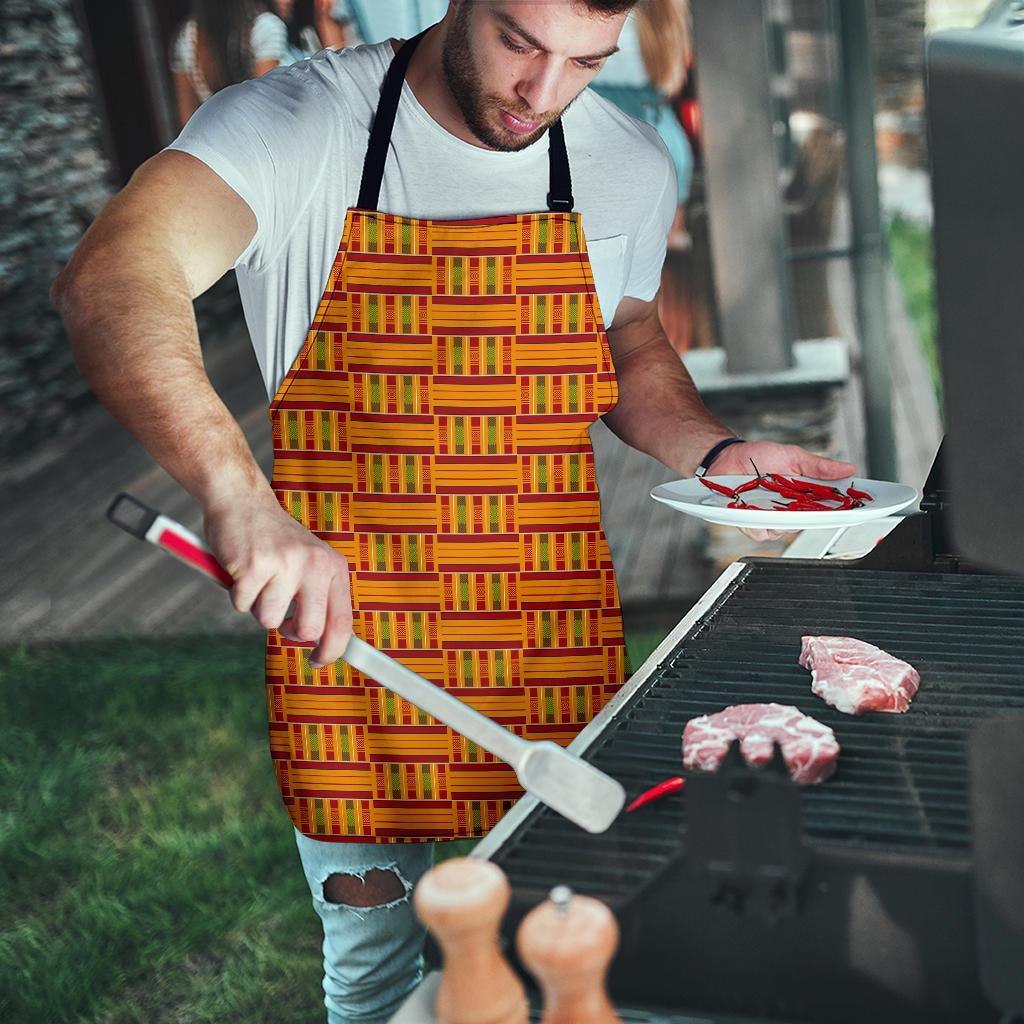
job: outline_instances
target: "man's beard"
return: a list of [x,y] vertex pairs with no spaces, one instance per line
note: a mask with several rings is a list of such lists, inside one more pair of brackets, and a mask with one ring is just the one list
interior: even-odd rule
[[445,39],[442,55],[442,65],[448,87],[472,133],[486,145],[496,150],[515,151],[523,149],[535,142],[561,114],[547,115],[534,131],[524,135],[494,124],[493,117],[501,107],[516,117],[528,121],[538,120],[532,111],[522,109],[522,104],[510,104],[501,97],[485,94],[480,73],[471,50],[468,31],[469,4],[463,4],[459,9]]

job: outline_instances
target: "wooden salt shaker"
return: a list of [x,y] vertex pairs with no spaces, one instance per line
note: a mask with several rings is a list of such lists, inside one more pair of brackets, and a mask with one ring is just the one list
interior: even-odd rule
[[443,971],[438,990],[435,1010],[437,1024],[527,1024],[528,1006],[523,985],[501,953],[498,938],[500,922],[508,906],[511,890],[504,873],[491,862],[469,858],[453,858],[435,867],[420,880],[414,892],[414,907],[419,918],[434,935],[443,952]]
[[620,1020],[608,997],[605,985],[605,974],[618,945],[619,931],[617,923],[608,907],[597,899],[573,894],[566,886],[560,886],[552,890],[549,899],[536,907],[524,918],[517,934],[517,948],[522,962],[538,980],[544,996],[543,1024],[619,1024]]

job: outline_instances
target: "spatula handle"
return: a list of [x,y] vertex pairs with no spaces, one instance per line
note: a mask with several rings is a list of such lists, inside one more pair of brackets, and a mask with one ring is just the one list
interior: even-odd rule
[[342,654],[346,662],[461,734],[517,770],[528,749],[528,743],[486,717],[463,701],[428,681],[386,654],[353,635]]

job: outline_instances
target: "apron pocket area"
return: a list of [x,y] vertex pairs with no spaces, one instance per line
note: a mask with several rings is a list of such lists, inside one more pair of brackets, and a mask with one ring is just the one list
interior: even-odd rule
[[602,320],[606,329],[610,326],[619,302],[623,296],[625,284],[625,256],[627,236],[621,234],[591,240],[587,238],[586,242]]

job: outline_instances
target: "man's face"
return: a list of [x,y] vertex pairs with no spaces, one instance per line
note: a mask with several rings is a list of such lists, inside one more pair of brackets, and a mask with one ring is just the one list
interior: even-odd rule
[[447,84],[470,130],[484,145],[497,150],[519,150],[535,142],[599,71],[608,55],[616,50],[618,37],[626,15],[598,16],[581,3],[560,0],[538,3],[533,0],[461,0],[452,12],[443,52],[443,68]]

